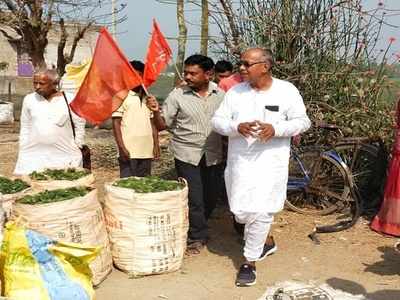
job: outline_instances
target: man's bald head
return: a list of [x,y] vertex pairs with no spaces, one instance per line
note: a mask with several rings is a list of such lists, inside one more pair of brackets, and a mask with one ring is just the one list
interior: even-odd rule
[[60,79],[60,78],[56,70],[54,69],[50,69],[42,68],[44,69],[39,69],[34,72],[34,76],[44,76],[48,78],[52,83],[57,85],[59,83]]
[[59,80],[59,76],[56,70],[50,69],[40,69],[36,71],[35,72],[33,78],[33,83],[36,94],[37,93],[47,99],[49,99],[52,95],[56,93],[57,91]]

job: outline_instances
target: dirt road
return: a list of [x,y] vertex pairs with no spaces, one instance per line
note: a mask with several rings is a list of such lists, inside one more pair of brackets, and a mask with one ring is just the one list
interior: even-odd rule
[[[257,265],[257,285],[250,288],[238,288],[234,286],[235,275],[241,260],[241,244],[231,225],[227,207],[219,206],[210,222],[211,239],[206,250],[198,256],[185,259],[181,270],[171,274],[152,276],[136,279],[128,279],[127,275],[117,270],[113,271],[97,290],[97,300],[164,299],[191,300],[225,299],[230,300],[258,299],[269,286],[278,282],[290,280],[321,283],[325,282],[336,289],[341,289],[353,294],[362,294],[373,300],[393,300],[400,299],[400,255],[393,250],[394,239],[381,236],[369,230],[366,220],[360,220],[356,226],[348,231],[332,234],[320,235],[321,245],[316,245],[307,236],[317,221],[313,218],[285,211],[276,216],[273,231],[279,249],[276,253]],[[88,134],[88,143],[92,146],[94,159],[94,172],[102,198],[102,184],[118,176],[115,149],[110,131],[89,129]],[[16,160],[17,150],[17,130],[12,128],[0,128],[0,174],[11,175]],[[171,157],[155,164],[155,173],[171,176]],[[167,157],[167,150],[163,150],[164,158]]]

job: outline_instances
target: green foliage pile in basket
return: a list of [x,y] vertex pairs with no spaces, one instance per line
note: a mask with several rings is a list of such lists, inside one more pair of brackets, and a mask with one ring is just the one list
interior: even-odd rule
[[0,176],[0,194],[12,194],[20,192],[30,187],[27,183],[19,179],[12,180],[4,177]]
[[45,169],[44,171],[40,172],[35,171],[33,172],[29,175],[31,179],[40,181],[43,180],[70,180],[68,181],[76,180],[83,177],[88,175],[90,173],[87,169],[80,170],[73,168],[69,168],[67,169]]
[[185,186],[183,183],[175,181],[169,180],[165,180],[154,176],[145,177],[141,178],[137,177],[131,177],[118,180],[112,185],[116,186],[135,190],[135,192],[140,193],[151,193],[169,191],[174,191],[183,189]]
[[25,196],[18,200],[17,199],[17,203],[34,205],[37,204],[41,204],[58,202],[72,199],[78,197],[84,196],[92,190],[92,188],[84,187],[71,187],[73,188],[59,189],[48,191],[41,192],[37,194]]

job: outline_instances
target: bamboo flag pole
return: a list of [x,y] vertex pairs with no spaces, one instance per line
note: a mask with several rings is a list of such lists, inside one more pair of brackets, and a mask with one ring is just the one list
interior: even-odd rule
[[[145,86],[143,82],[142,81],[141,86],[147,98],[148,96],[149,98],[150,94],[148,90]],[[140,105],[144,104],[143,103],[143,99],[141,97],[140,101]]]
[[[184,80],[181,73],[178,68],[176,63],[174,59],[173,53],[171,51],[171,60],[177,75],[178,75],[179,79],[182,81]],[[166,40],[177,40],[176,38],[168,37],[167,36]]]
[[149,96],[150,95],[147,88],[145,87],[143,83],[141,83],[141,85],[145,94],[147,95],[145,96]]
[[179,79],[183,81],[184,80],[181,73],[178,68],[177,65],[174,60],[173,56],[171,56],[171,59],[174,66],[176,72],[179,78]]

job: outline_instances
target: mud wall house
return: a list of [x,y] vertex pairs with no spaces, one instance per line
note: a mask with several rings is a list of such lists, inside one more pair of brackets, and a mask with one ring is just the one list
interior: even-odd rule
[[[2,30],[6,31],[10,37],[8,40],[3,34],[0,34],[0,62],[4,62],[8,63],[8,68],[4,70],[0,71],[0,100],[8,100],[9,96],[10,89],[13,103],[14,101],[16,113],[15,112],[16,119],[19,119],[19,110],[23,96],[32,91],[32,79],[33,69],[29,55],[24,50],[22,43],[19,40],[19,36],[12,30],[6,27],[0,25]],[[72,63],[77,64],[92,56],[100,27],[94,26],[88,30],[78,44]],[[48,35],[48,44],[46,48],[45,56],[46,62],[49,67],[56,66],[57,62],[57,50],[60,37],[60,28],[54,25]],[[70,32],[70,39],[72,39],[74,32],[74,24],[66,24],[67,32]],[[68,42],[64,50],[69,53],[72,44]]]

